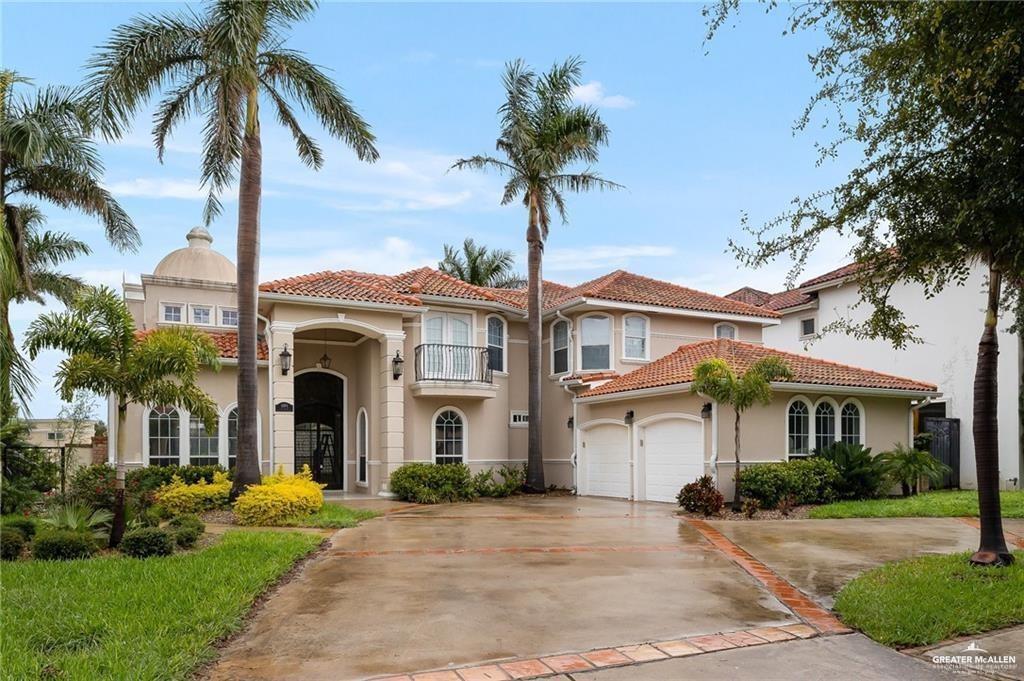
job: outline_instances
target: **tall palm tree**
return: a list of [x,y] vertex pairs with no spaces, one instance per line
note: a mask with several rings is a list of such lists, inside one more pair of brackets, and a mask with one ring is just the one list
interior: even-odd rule
[[162,160],[168,135],[185,119],[199,115],[204,121],[201,181],[210,194],[203,215],[208,224],[221,212],[220,196],[229,188],[239,170],[237,247],[238,297],[238,459],[232,494],[236,495],[261,479],[257,457],[257,300],[262,159],[260,124],[260,101],[270,104],[280,123],[291,131],[300,160],[316,170],[324,164],[322,149],[301,127],[292,103],[313,114],[330,134],[348,144],[361,160],[374,161],[378,156],[372,132],[339,88],[323,71],[298,52],[282,47],[290,25],[310,17],[318,4],[310,0],[272,0],[245,2],[218,0],[208,3],[204,14],[182,13],[137,17],[117,29],[91,62],[87,93],[97,112],[101,129],[112,139],[126,133],[135,115],[158,89],[165,94],[154,116],[153,135],[158,157]]
[[[495,146],[504,158],[482,155],[461,159],[451,166],[456,169],[496,170],[506,176],[502,206],[520,199],[529,212],[526,238],[528,249],[528,394],[529,420],[527,490],[539,492],[545,489],[542,452],[541,349],[542,256],[551,221],[550,209],[553,205],[563,222],[568,222],[564,193],[621,188],[618,184],[601,178],[590,166],[598,161],[600,146],[608,144],[609,131],[594,108],[573,103],[572,89],[582,82],[582,59],[570,58],[539,77],[520,60],[507,64],[504,78],[506,101],[499,109],[500,131]],[[585,168],[574,173],[571,168],[581,162]]]
[[440,270],[461,280],[478,286],[500,288],[521,288],[526,281],[514,271],[514,256],[511,250],[499,249],[492,250],[485,246],[476,244],[472,238],[465,238],[461,252],[454,246],[444,243],[444,256],[437,266]]
[[124,450],[125,424],[129,404],[180,406],[202,419],[210,430],[215,429],[217,412],[214,401],[195,384],[202,368],[219,369],[217,349],[208,335],[191,327],[163,328],[137,334],[134,320],[123,300],[112,289],[85,287],[72,300],[65,312],[43,314],[32,323],[26,337],[26,347],[33,360],[43,348],[59,349],[68,355],[59,366],[55,377],[62,400],[69,401],[77,390],[113,395],[117,404],[116,471],[114,521],[110,539],[112,547],[119,543],[125,528],[124,490],[125,474]]
[[[8,321],[9,303],[17,297],[30,298],[34,296],[29,230],[40,221],[38,208],[16,202],[22,198],[36,199],[94,216],[103,223],[108,240],[121,251],[135,250],[140,240],[130,217],[100,184],[104,169],[90,136],[87,109],[74,91],[63,87],[47,87],[26,96],[15,92],[16,86],[31,84],[30,80],[11,70],[1,70],[0,75],[0,204],[3,229],[0,233],[0,323],[7,332],[0,334],[0,402],[15,399],[25,404],[34,381],[30,368],[17,351]],[[41,282],[57,283],[46,277],[36,277]],[[82,251],[73,246],[68,256]]]

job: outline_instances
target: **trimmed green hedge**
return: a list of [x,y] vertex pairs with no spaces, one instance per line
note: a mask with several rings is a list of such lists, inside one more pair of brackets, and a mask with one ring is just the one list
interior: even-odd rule
[[836,499],[836,491],[842,480],[839,471],[833,463],[823,458],[812,457],[805,459],[795,459],[791,461],[756,465],[741,471],[737,484],[741,497],[758,500],[761,508],[768,509],[775,508],[783,498],[790,497],[798,504],[828,503]]
[[473,500],[476,496],[472,481],[470,470],[465,464],[439,464],[415,462],[401,466],[390,475],[390,489],[400,499],[417,503],[430,504]]

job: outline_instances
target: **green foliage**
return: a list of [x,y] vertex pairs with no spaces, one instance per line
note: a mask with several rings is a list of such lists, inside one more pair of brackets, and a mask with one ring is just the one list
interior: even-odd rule
[[205,478],[200,477],[195,484],[185,484],[178,476],[173,476],[170,483],[161,487],[154,493],[154,497],[161,507],[173,515],[184,513],[200,513],[208,510],[228,508],[231,483],[224,472],[215,472],[212,483],[207,483]]
[[0,529],[0,560],[8,561],[15,560],[20,557],[22,553],[27,540],[25,535],[20,531],[14,528],[6,526]]
[[178,546],[184,548],[189,548],[193,547],[198,539],[205,531],[205,524],[201,521],[199,517],[193,514],[181,514],[171,519],[168,526],[173,535],[175,541]]
[[88,558],[96,553],[97,547],[95,540],[87,533],[65,530],[54,530],[40,533],[36,536],[32,544],[32,557],[38,560],[72,560]]
[[692,513],[699,513],[705,516],[719,515],[724,504],[723,495],[719,492],[710,476],[704,475],[694,482],[686,484],[677,495],[677,500],[680,506],[685,510]]
[[357,526],[361,521],[376,517],[381,514],[375,511],[364,509],[355,509],[332,503],[324,503],[320,509],[312,514],[305,514],[292,516],[279,522],[277,526],[290,527],[349,528]]
[[485,246],[478,246],[472,238],[465,238],[461,254],[453,245],[444,244],[444,257],[438,264],[439,270],[468,283],[484,287],[507,288],[520,288],[525,285],[525,280],[514,272],[515,259],[512,251],[503,249],[490,250]]
[[43,494],[53,489],[57,485],[59,466],[48,459],[43,451],[28,444],[26,440],[29,430],[26,422],[17,418],[16,412],[11,408],[0,404],[0,471],[0,514],[24,513],[41,500]]
[[[810,513],[811,518],[916,517],[979,517],[978,494],[974,491],[955,491],[943,490],[926,492],[909,497],[875,499],[856,501],[840,501],[812,509]],[[1001,514],[1007,518],[1024,518],[1024,491],[1001,491],[1000,496]]]
[[749,519],[753,519],[760,510],[760,504],[758,500],[751,498],[749,498],[744,500],[741,508],[743,515]]
[[789,461],[754,465],[741,471],[737,485],[741,495],[756,500],[761,508],[770,509],[777,508],[784,499],[791,498],[794,504],[810,504],[827,503],[835,499],[837,486],[841,483],[840,473],[833,463],[824,459],[794,459]]
[[143,527],[126,532],[119,546],[120,551],[126,555],[136,558],[143,558],[169,556],[173,553],[175,540],[171,533],[164,529],[152,527]]
[[51,507],[41,519],[41,523],[48,528],[54,530],[63,530],[90,535],[97,541],[104,541],[108,537],[110,523],[113,518],[113,514],[105,508],[95,509],[78,503],[71,503]]
[[928,452],[906,447],[898,443],[893,450],[881,453],[877,459],[885,476],[894,482],[901,485],[903,496],[917,495],[919,480],[926,479],[933,483],[941,481],[943,477],[953,471],[950,467],[939,461]]
[[402,466],[391,474],[390,488],[400,499],[417,503],[428,504],[463,501],[469,501],[475,498],[472,476],[468,467],[464,463],[439,465],[431,463],[414,462]]
[[779,358],[770,356],[758,360],[741,375],[737,375],[726,360],[719,358],[704,360],[695,367],[691,391],[708,397],[719,403],[731,406],[738,412],[742,412],[757,403],[768,405],[773,397],[770,382],[792,378],[792,374],[787,364]]
[[33,518],[24,516],[13,515],[0,518],[0,528],[4,528],[13,529],[19,531],[27,541],[32,539],[37,532],[36,522]]
[[[126,503],[131,513],[138,517],[146,514],[155,501],[155,493],[160,487],[169,484],[176,475],[186,484],[196,484],[200,479],[212,484],[215,473],[223,473],[224,469],[218,465],[204,466],[150,466],[133,469],[127,472],[125,481]],[[97,508],[113,509],[115,497],[115,469],[107,464],[94,464],[78,468],[69,480],[69,496],[80,503]]]
[[493,469],[482,470],[472,476],[472,487],[475,495],[480,497],[503,498],[519,493],[522,489],[526,480],[526,464],[515,465],[505,464],[499,469],[498,474],[502,477],[500,482],[495,479],[495,473]]
[[871,449],[858,444],[851,444],[843,442],[836,442],[828,447],[816,451],[814,456],[831,461],[839,472],[841,478],[835,489],[839,499],[866,499],[878,496],[884,483],[884,472],[880,461],[871,455]]
[[107,464],[94,464],[81,467],[75,471],[68,484],[69,496],[78,502],[90,507],[97,508],[113,509],[115,500],[115,469]]

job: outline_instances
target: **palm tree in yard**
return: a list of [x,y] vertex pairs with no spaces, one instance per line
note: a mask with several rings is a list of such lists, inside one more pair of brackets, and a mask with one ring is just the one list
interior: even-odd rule
[[25,404],[34,380],[30,368],[18,352],[8,321],[9,305],[14,300],[38,299],[38,294],[67,294],[70,281],[54,279],[46,268],[86,252],[85,245],[65,235],[37,232],[43,220],[38,207],[21,201],[25,199],[41,201],[96,217],[103,224],[109,242],[122,251],[135,250],[140,240],[130,217],[100,184],[104,169],[90,135],[87,110],[75,92],[63,87],[44,87],[30,95],[16,92],[17,88],[30,85],[31,81],[11,70],[1,70],[0,75],[0,205],[3,227],[0,231],[0,325],[4,330],[0,335],[0,401],[6,403],[13,398]]
[[316,170],[324,164],[322,149],[303,129],[293,108],[295,103],[315,117],[330,134],[350,146],[361,160],[374,161],[378,156],[371,130],[336,84],[323,71],[299,53],[282,47],[289,26],[312,15],[318,3],[304,0],[233,1],[219,0],[209,3],[204,14],[183,13],[138,17],[118,28],[90,64],[88,96],[95,107],[102,131],[113,139],[127,131],[135,115],[158,89],[165,94],[154,116],[153,136],[159,159],[163,158],[167,136],[184,120],[197,115],[204,120],[201,180],[210,195],[203,215],[208,224],[221,212],[219,197],[229,188],[239,170],[237,251],[238,293],[238,455],[232,495],[261,480],[257,455],[257,300],[262,162],[260,103],[268,104],[293,137],[300,160]]
[[[568,221],[564,193],[621,188],[618,184],[601,178],[590,166],[598,161],[600,146],[608,144],[609,130],[592,107],[574,104],[572,90],[581,83],[583,61],[573,57],[539,77],[520,60],[507,65],[504,77],[506,100],[499,110],[501,131],[495,145],[502,157],[479,155],[458,160],[452,167],[458,169],[496,170],[507,177],[502,200],[503,205],[520,199],[529,212],[526,236],[528,251],[528,398],[529,418],[527,491],[541,492],[545,489],[541,433],[542,420],[541,393],[541,349],[542,253],[550,226],[552,206],[564,222]],[[578,164],[585,165],[580,171],[571,171]]]
[[781,359],[774,357],[766,357],[757,361],[741,375],[737,375],[726,361],[721,359],[708,359],[695,366],[691,391],[709,398],[720,404],[732,407],[735,413],[734,434],[735,476],[737,482],[734,493],[733,508],[738,511],[741,507],[741,497],[738,484],[741,459],[741,414],[756,403],[768,405],[772,398],[771,382],[791,378],[792,374],[787,364]]
[[477,245],[471,237],[464,240],[461,253],[455,246],[444,244],[444,256],[438,265],[440,270],[465,282],[479,286],[499,288],[520,288],[526,283],[514,270],[514,255],[510,250],[500,249],[491,250],[487,246]]
[[66,312],[44,314],[33,322],[26,336],[26,348],[33,359],[45,348],[57,349],[69,355],[59,366],[55,377],[62,400],[69,401],[78,389],[115,397],[117,407],[116,464],[116,491],[113,526],[110,539],[112,547],[119,543],[125,529],[124,484],[125,478],[124,445],[125,421],[129,404],[180,406],[203,420],[209,430],[215,429],[217,412],[213,400],[196,385],[197,376],[202,368],[219,369],[217,350],[209,336],[190,327],[162,328],[137,334],[134,321],[123,300],[112,289],[84,287],[70,303]]

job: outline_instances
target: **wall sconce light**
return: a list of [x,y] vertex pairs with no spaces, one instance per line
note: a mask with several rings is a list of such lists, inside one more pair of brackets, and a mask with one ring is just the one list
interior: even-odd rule
[[633,423],[635,413],[634,410],[629,410],[625,412],[624,418],[624,422],[627,426]]
[[405,360],[401,357],[400,353],[397,349],[395,355],[392,359],[393,377],[396,380],[400,378],[403,374],[403,366]]
[[292,355],[289,351],[286,343],[279,355],[282,375],[288,375],[291,368],[291,363]]
[[567,421],[567,428],[571,430],[574,426],[574,419],[573,417],[569,417]]
[[703,404],[701,411],[701,416],[703,419],[707,419],[711,417],[712,411],[712,404],[709,402]]

